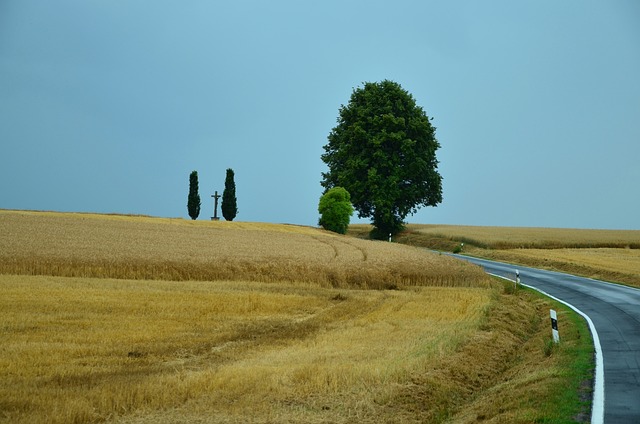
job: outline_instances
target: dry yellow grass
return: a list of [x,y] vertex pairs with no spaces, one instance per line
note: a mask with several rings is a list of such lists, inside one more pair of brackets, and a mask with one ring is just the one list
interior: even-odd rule
[[192,221],[173,219],[10,211],[0,211],[0,273],[134,279],[187,280],[293,281],[317,283],[327,287],[383,288],[410,285],[434,285],[449,286],[474,285],[483,280],[480,270],[412,247],[358,240],[311,228],[288,225]]
[[[416,287],[403,291],[343,290],[298,283],[212,282],[174,282],[35,276],[0,276],[0,422],[23,423],[39,422],[62,423],[110,422],[117,423],[260,423],[438,422],[455,415],[457,422],[476,422],[480,417],[490,422],[529,423],[553,413],[537,411],[532,405],[554,384],[560,382],[563,370],[555,356],[548,357],[542,352],[549,306],[543,301],[532,302],[527,294],[497,296],[494,290],[475,288]],[[565,345],[587,335],[573,336],[561,312]]]
[[452,351],[477,330],[492,293],[487,289],[416,288],[409,291],[339,291],[301,284],[232,282],[167,282],[35,276],[0,276],[0,335],[0,420],[7,422],[37,422],[70,423],[128,420],[175,422],[170,413],[194,417],[209,417],[211,422],[251,421],[266,422],[275,417],[301,422],[321,421],[326,414],[346,422],[360,414],[369,415],[377,400],[385,398],[411,374],[427,369]]

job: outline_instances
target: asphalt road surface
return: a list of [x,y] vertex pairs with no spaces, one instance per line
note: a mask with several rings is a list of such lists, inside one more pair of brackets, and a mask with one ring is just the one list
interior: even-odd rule
[[[521,283],[531,286],[573,306],[590,318],[595,343],[599,340],[601,348],[601,355],[596,345],[596,355],[601,357],[602,370],[596,370],[596,378],[593,407],[592,423],[600,423],[615,424],[619,423],[640,424],[640,290],[624,286],[561,273],[455,255],[460,258],[483,266],[486,272],[514,280],[518,269]],[[562,323],[559,323],[560,338],[562,338]],[[604,395],[597,393],[604,388]]]

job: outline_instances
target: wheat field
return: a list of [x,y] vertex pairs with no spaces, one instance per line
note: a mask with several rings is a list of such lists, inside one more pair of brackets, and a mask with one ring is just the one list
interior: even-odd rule
[[0,276],[2,345],[0,359],[0,420],[17,423],[38,422],[66,423],[105,422],[191,422],[198,416],[207,416],[210,422],[320,421],[330,407],[331,416],[344,422],[370,413],[375,399],[384,399],[411,374],[427,368],[475,332],[491,295],[487,289],[416,288],[410,291],[340,291],[302,284],[238,282],[172,282],[32,276]]
[[430,225],[412,224],[407,227],[408,233],[418,233],[424,236],[431,236],[437,238],[445,238],[474,245],[478,247],[500,250],[509,249],[537,249],[578,248],[615,248],[640,249],[640,230],[613,230],[522,227],[459,226],[453,225]]
[[394,388],[457,347],[478,329],[492,296],[491,282],[479,268],[407,246],[358,240],[307,227],[253,223],[188,221],[179,219],[15,211],[0,212],[0,421],[68,423],[103,422],[196,422],[207,417],[207,422],[323,422],[329,409],[332,420],[346,422],[371,414],[379,400],[393,397]]
[[483,280],[478,269],[464,265],[455,260],[427,253],[417,248],[354,239],[308,227],[254,223],[190,221],[177,219],[8,211],[0,211],[0,273],[105,278],[173,280],[226,280],[276,282],[312,282],[328,287],[386,288],[410,285],[431,285],[448,286],[474,285]]
[[[143,217],[15,211],[0,212],[0,422],[15,423],[353,423],[439,423],[451,419],[455,422],[551,422],[559,416],[555,407],[529,406],[547,397],[566,372],[561,355],[544,356],[542,316],[548,315],[547,305],[533,303],[524,292],[516,296],[501,293],[502,285],[488,278],[478,267],[419,249],[394,243],[365,241],[300,226],[233,222],[209,222]],[[566,346],[588,338],[584,335],[570,336],[568,324],[564,324]],[[501,393],[500,400],[482,395],[492,389]]]

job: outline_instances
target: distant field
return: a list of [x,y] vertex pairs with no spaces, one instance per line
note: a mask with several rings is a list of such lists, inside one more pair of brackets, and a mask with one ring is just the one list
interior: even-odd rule
[[481,247],[495,249],[530,249],[534,248],[543,249],[572,248],[627,248],[640,249],[640,230],[608,230],[586,229],[544,228],[518,227],[487,227],[465,226],[425,225],[416,225],[409,228],[423,234],[445,236]]
[[[462,242],[477,247],[500,250],[509,249],[547,249],[570,248],[621,248],[640,249],[640,230],[611,230],[517,227],[462,226],[451,225],[409,224],[401,236],[402,240],[412,240],[416,244],[433,242],[433,243],[449,241],[451,245],[456,245]],[[370,225],[359,224],[349,227],[352,234],[362,236],[372,229]]]
[[[590,348],[586,329],[563,318],[563,348],[554,353],[546,347],[548,304],[525,292],[508,294],[477,267],[420,249],[394,243],[359,240],[304,227],[267,224],[192,221],[139,217],[0,211],[0,422],[15,423],[185,423],[290,422],[295,423],[348,422],[474,422],[491,419],[497,422],[564,422],[579,410],[578,389],[588,373],[567,378],[578,349]],[[558,398],[568,395],[575,399],[558,408]]]
[[[407,226],[407,230],[395,239],[400,243],[450,252],[464,243],[463,253],[536,267],[562,271],[594,278],[640,286],[640,230],[606,230],[500,227],[488,227],[412,224]],[[350,230],[352,235],[364,237],[371,227],[366,225],[357,225]]]

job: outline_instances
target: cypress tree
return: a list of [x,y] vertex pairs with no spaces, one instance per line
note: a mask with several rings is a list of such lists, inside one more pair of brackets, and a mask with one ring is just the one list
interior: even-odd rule
[[221,208],[223,216],[227,221],[232,221],[236,216],[238,212],[236,194],[236,190],[234,178],[234,171],[230,168],[226,170],[225,187],[223,192]]
[[198,191],[198,176],[197,171],[192,171],[190,175],[189,184],[189,191],[187,207],[189,216],[194,220],[199,216],[201,204],[201,200]]

